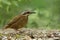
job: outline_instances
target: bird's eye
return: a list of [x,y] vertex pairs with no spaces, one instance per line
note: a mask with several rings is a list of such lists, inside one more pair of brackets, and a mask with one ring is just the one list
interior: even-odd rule
[[31,12],[26,12],[29,13]]

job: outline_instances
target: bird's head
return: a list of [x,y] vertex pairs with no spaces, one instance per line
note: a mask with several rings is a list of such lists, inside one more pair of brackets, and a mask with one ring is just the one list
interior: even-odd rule
[[30,14],[34,14],[36,12],[32,11],[26,11],[22,14],[25,16],[29,16]]

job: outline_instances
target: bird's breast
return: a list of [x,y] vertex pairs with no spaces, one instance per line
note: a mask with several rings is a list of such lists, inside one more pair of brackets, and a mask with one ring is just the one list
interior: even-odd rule
[[19,28],[21,28],[25,26],[26,26],[26,25],[28,21],[28,16],[23,16],[18,20],[17,24]]

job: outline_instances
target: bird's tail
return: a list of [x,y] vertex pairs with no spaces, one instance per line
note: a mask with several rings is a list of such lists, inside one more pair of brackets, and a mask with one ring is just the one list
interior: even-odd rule
[[2,28],[5,29],[6,29],[10,26],[8,25],[6,25]]

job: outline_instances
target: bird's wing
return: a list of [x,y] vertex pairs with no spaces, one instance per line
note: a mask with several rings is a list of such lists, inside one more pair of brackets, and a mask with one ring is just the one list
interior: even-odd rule
[[21,16],[16,16],[7,24],[10,25],[11,25],[17,22]]

